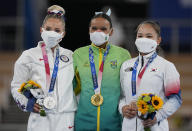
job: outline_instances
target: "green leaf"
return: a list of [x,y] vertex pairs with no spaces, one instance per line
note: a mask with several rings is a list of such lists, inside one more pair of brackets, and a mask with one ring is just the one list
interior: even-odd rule
[[142,96],[140,96],[139,95],[138,100],[142,100]]
[[33,85],[31,84],[26,84],[24,87],[24,88],[29,90]]
[[28,89],[24,88],[22,90],[22,94]]
[[155,108],[151,105],[149,105],[148,113],[149,112],[150,113],[155,112]]
[[150,127],[146,127],[145,129],[144,127],[144,131],[151,131]]
[[146,102],[148,102],[152,99],[151,98],[150,96],[146,96],[142,99]]
[[46,116],[45,110],[41,109],[40,112],[40,116]]

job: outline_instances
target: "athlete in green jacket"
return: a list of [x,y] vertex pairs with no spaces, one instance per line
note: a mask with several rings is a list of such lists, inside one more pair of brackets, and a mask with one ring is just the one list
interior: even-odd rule
[[109,11],[108,14],[100,13],[95,15],[91,20],[89,32],[90,32],[90,40],[93,41],[91,45],[80,48],[75,51],[73,55],[75,75],[74,85],[74,89],[77,95],[80,93],[80,96],[77,113],[75,117],[75,131],[121,131],[121,117],[118,111],[118,106],[120,94],[120,68],[123,62],[131,58],[128,51],[124,49],[108,43],[109,36],[111,36],[113,31],[112,26],[111,20],[109,16]]

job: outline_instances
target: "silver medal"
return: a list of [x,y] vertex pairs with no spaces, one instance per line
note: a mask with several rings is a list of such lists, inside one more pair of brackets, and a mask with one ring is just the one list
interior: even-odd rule
[[43,105],[46,107],[44,108],[51,109],[55,108],[56,104],[56,102],[54,98],[49,96],[45,98],[43,102]]

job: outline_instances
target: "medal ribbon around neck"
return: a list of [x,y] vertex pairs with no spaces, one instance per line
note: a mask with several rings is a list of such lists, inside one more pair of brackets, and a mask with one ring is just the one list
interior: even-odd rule
[[93,83],[94,89],[95,94],[100,94],[100,90],[101,86],[102,77],[104,66],[104,64],[105,60],[110,48],[110,45],[107,45],[107,48],[103,56],[103,59],[101,64],[99,68],[98,77],[98,81],[97,78],[95,66],[94,60],[93,51],[90,46],[89,50],[89,58],[91,69]]
[[[134,64],[134,65],[132,73],[132,79],[131,83],[132,87],[132,96],[135,96],[136,94],[136,80],[137,68],[139,61],[139,56]],[[152,63],[155,58],[157,57],[157,53],[155,52],[149,59],[149,60],[145,66],[142,70],[138,75],[137,85],[139,86],[140,85],[140,81],[141,81],[143,75],[150,63]]]
[[55,60],[54,67],[52,74],[51,81],[50,78],[50,69],[49,65],[48,58],[45,47],[45,46],[44,42],[41,46],[43,56],[45,68],[46,74],[46,85],[48,86],[50,84],[48,93],[51,93],[54,89],[54,87],[58,71],[59,59],[59,49],[56,49],[56,56]]

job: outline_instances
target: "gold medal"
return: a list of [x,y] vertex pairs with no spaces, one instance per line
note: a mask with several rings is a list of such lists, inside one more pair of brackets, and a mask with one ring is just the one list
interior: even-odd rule
[[91,103],[96,106],[98,106],[102,105],[103,101],[103,96],[100,95],[100,94],[96,94],[92,96],[91,99]]

